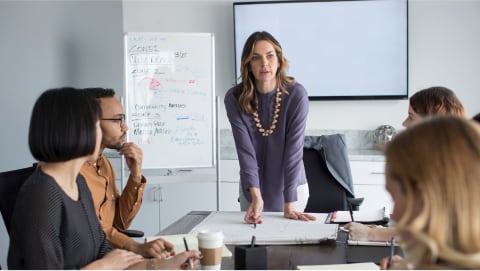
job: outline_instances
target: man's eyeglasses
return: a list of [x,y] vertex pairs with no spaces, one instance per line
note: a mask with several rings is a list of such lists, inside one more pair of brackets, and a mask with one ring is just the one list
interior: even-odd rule
[[120,126],[120,128],[124,127],[126,123],[125,115],[122,115],[116,118],[103,118],[100,120],[109,120],[115,123],[118,123]]

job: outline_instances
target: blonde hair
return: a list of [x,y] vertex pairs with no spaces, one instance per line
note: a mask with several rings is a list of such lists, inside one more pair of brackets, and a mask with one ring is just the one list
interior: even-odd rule
[[277,86],[284,94],[289,94],[284,85],[287,84],[292,84],[295,82],[294,78],[286,75],[289,66],[287,60],[283,54],[283,51],[279,42],[269,33],[265,31],[258,31],[250,35],[245,44],[242,53],[240,69],[240,76],[242,80],[236,87],[236,96],[243,111],[250,114],[255,111],[257,100],[256,101],[255,80],[254,76],[250,71],[250,63],[253,57],[254,49],[256,42],[261,41],[268,41],[274,48],[278,60],[279,66],[276,75]]
[[480,127],[472,121],[455,116],[437,116],[421,122],[397,135],[386,147],[385,153],[387,164],[386,171],[387,179],[399,184],[406,198],[405,212],[396,225],[399,232],[409,237],[405,244],[405,249],[416,268],[437,268],[441,267],[467,269],[480,269]]

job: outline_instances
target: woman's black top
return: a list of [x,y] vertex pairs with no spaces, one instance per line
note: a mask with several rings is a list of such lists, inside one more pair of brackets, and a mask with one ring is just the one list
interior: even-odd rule
[[83,177],[78,174],[77,181],[79,196],[77,201],[73,200],[61,189],[53,178],[37,168],[21,188],[18,195],[11,222],[10,243],[8,258],[8,269],[78,269],[102,257],[111,250],[94,210],[93,201],[89,190]]

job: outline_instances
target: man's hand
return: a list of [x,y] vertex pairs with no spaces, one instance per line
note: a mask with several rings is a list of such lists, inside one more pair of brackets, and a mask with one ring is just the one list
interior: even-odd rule
[[120,155],[124,155],[127,166],[129,168],[131,175],[132,176],[136,179],[140,180],[142,175],[141,169],[142,167],[143,153],[140,147],[135,144],[135,143],[130,142],[128,143],[124,143],[120,149],[119,150]]

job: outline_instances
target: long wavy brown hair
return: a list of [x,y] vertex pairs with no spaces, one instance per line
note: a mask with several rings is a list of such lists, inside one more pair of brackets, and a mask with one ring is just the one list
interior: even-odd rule
[[257,31],[250,35],[245,44],[242,52],[240,72],[241,73],[240,78],[242,80],[236,87],[235,95],[239,102],[240,108],[246,113],[250,114],[256,111],[257,102],[255,80],[253,73],[250,70],[250,63],[253,57],[253,53],[256,42],[264,40],[270,42],[273,46],[275,50],[279,65],[276,75],[277,86],[283,93],[288,94],[285,85],[295,83],[295,78],[286,75],[289,65],[287,60],[283,54],[283,50],[279,42],[269,33],[265,31]]

